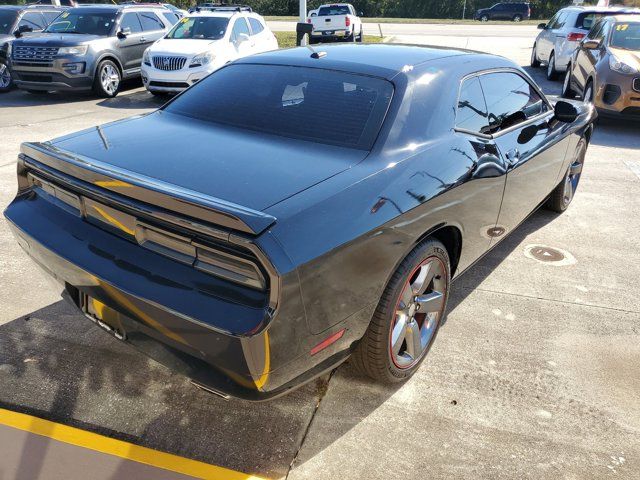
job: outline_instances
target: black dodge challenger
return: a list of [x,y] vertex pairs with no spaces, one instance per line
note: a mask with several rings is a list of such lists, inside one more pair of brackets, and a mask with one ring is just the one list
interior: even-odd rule
[[61,293],[101,327],[189,377],[195,385],[222,396],[258,400],[280,395],[337,365],[349,357],[362,372],[381,381],[399,381],[413,374],[431,347],[443,318],[452,281],[505,237],[542,204],[561,213],[571,201],[579,181],[595,115],[592,105],[568,101],[551,102],[518,66],[504,58],[462,50],[384,45],[324,46],[322,53],[300,48],[247,57],[223,68],[152,113],[89,129],[48,142],[23,144],[18,164],[19,193],[4,213],[24,250],[61,285]]

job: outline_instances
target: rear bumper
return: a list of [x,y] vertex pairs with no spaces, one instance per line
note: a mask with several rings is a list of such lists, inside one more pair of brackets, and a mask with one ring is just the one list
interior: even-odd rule
[[[90,223],[63,202],[42,187],[33,187],[22,191],[6,209],[5,216],[14,236],[27,254],[58,282],[61,292],[77,306],[82,307],[86,298],[96,299],[116,315],[109,324],[117,335],[164,365],[191,378],[196,384],[223,397],[235,397],[254,401],[265,400],[286,393],[338,364],[349,356],[351,346],[361,335],[362,318],[371,314],[365,310],[318,336],[310,334],[305,320],[295,270],[282,278],[281,304],[273,317],[262,293],[218,278],[145,248]],[[347,331],[339,342],[312,357],[310,350],[327,336],[346,327]]]

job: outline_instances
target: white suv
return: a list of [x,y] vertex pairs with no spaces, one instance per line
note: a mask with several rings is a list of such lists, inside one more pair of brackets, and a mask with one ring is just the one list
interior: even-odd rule
[[547,24],[539,24],[538,28],[542,30],[538,35],[533,45],[531,57],[531,66],[537,68],[542,63],[547,65],[547,78],[554,81],[561,72],[565,72],[572,54],[579,43],[585,36],[598,19],[604,16],[628,13],[637,13],[637,10],[627,9],[620,7],[597,7],[593,6],[583,7],[566,7],[557,12]]
[[217,69],[238,58],[279,48],[277,40],[261,16],[254,13],[248,8],[219,8],[192,13],[182,18],[167,35],[152,45],[145,51],[142,64],[142,77],[145,87],[153,94],[177,93],[187,88]]

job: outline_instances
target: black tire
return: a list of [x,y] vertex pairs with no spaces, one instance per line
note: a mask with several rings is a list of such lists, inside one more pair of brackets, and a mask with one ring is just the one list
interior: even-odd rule
[[586,154],[588,143],[585,137],[581,138],[576,147],[575,155],[562,180],[556,187],[551,194],[544,206],[548,209],[560,213],[564,212],[570,204],[575,194],[579,183]]
[[538,58],[537,57],[537,47],[535,43],[534,44],[532,48],[532,52],[531,56],[530,65],[533,68],[539,68],[541,64]]
[[552,51],[549,57],[549,62],[548,60],[546,75],[548,80],[552,81],[557,79],[558,77],[558,71],[556,70],[555,61],[555,53]]
[[522,16],[518,14],[516,14],[515,16],[514,14],[513,21],[516,22],[520,22],[522,20]]
[[572,78],[571,77],[571,64],[569,64],[567,69],[563,83],[562,94],[562,98],[575,99],[576,93],[573,89],[571,85]]
[[364,37],[362,29],[361,29],[359,34],[357,38],[357,42],[360,43],[364,42],[363,41],[363,37]]
[[0,93],[5,93],[9,91],[13,88],[13,78],[10,70],[8,66],[4,61],[0,60]]
[[[93,90],[96,95],[103,98],[112,98],[116,96],[120,89],[122,81],[122,75],[117,65],[110,60],[103,60],[98,66],[95,73],[93,85]],[[105,79],[106,75],[110,80]]]
[[[450,260],[445,247],[438,240],[428,239],[420,243],[402,262],[392,277],[384,291],[368,328],[352,355],[351,362],[357,370],[375,380],[386,383],[394,383],[403,381],[413,375],[427,355],[436,338],[440,326],[443,322],[450,285]],[[415,355],[410,355],[409,338],[418,338],[420,342],[420,353]],[[419,293],[414,297],[414,286],[422,281],[425,293]],[[397,354],[391,343],[396,331]],[[397,360],[406,357],[407,362],[402,365],[397,364]],[[422,304],[417,300],[421,296],[430,302]],[[427,309],[426,305],[439,309],[437,313]],[[408,305],[403,302],[403,298],[411,299]],[[420,312],[418,305],[425,305]],[[400,311],[413,313],[404,315]],[[422,339],[423,329],[426,336]],[[423,278],[423,269],[427,270]],[[430,280],[429,275],[435,275]],[[398,332],[403,332],[401,337]]]
[[480,21],[483,22],[487,22],[489,19],[488,15],[483,15],[480,17]]

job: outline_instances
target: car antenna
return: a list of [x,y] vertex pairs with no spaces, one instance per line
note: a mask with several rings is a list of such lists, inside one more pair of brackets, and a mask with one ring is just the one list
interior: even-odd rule
[[324,51],[317,51],[310,45],[306,45],[306,46],[312,53],[310,58],[319,59],[326,56],[328,52]]

